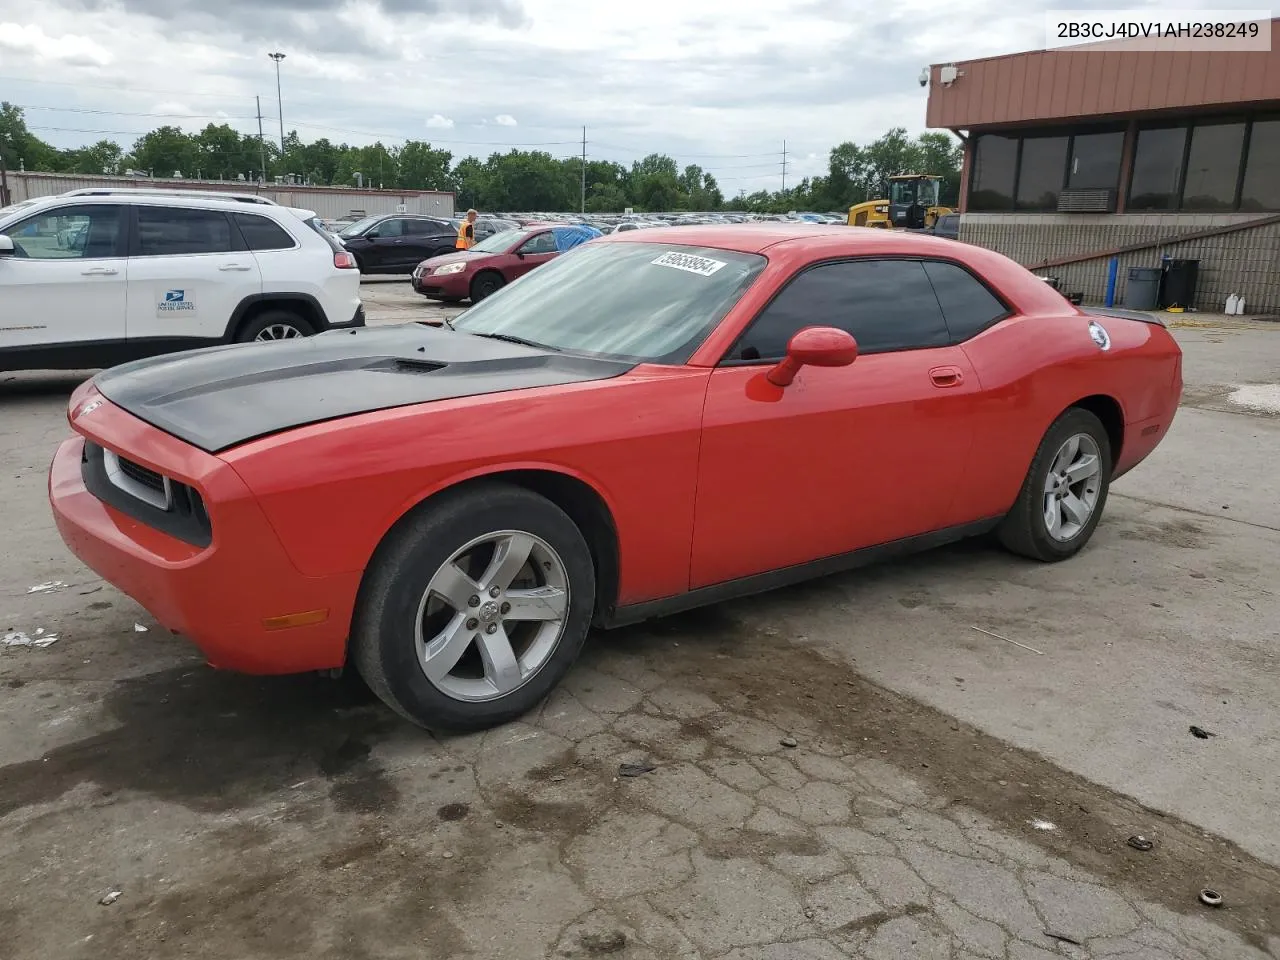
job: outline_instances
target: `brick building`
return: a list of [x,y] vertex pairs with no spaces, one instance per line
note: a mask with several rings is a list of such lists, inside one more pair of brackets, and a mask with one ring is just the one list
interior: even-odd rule
[[1105,296],[1109,259],[1119,256],[1118,297],[1123,299],[1128,268],[1159,266],[1162,256],[1201,260],[1195,308],[1221,311],[1229,294],[1243,295],[1249,313],[1280,313],[1280,19],[1272,20],[1269,51],[1126,50],[1126,44],[1038,51],[932,66],[926,125],[953,131],[964,141],[960,239],[995,249],[1033,269],[1063,278],[1065,288],[1081,291],[1094,303]]

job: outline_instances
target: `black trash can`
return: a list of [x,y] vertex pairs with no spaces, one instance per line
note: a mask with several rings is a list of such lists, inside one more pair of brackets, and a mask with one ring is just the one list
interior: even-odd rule
[[1173,305],[1188,308],[1193,307],[1198,279],[1198,266],[1200,261],[1196,259],[1180,259],[1164,258],[1162,262],[1162,277],[1160,289],[1159,305],[1162,309]]
[[1123,303],[1126,308],[1138,310],[1154,310],[1158,307],[1162,275],[1162,268],[1141,268],[1129,268]]

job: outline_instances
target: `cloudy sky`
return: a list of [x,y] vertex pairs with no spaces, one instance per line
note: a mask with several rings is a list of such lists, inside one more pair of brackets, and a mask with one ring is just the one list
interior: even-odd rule
[[[261,95],[268,136],[278,136],[275,70],[267,52],[283,50],[283,121],[308,141],[322,137],[354,143],[427,139],[459,156],[535,146],[560,156],[577,155],[585,124],[589,157],[627,162],[657,150],[713,171],[727,194],[779,186],[784,139],[791,163],[788,179],[823,171],[829,147],[844,140],[869,141],[894,125],[923,130],[926,93],[917,82],[923,65],[1043,47],[1045,9],[1150,8],[1151,2],[1009,0],[641,0],[0,0],[0,98],[23,105],[35,133],[62,148],[109,137],[127,146],[142,132],[166,122],[192,129],[224,120],[243,132],[257,131],[254,96]],[[1173,1],[1157,8],[1231,8],[1231,3]]]

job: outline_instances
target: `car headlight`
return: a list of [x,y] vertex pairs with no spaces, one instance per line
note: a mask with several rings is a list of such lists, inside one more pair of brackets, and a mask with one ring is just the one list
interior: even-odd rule
[[465,269],[466,265],[464,262],[455,262],[440,266],[434,269],[433,274],[437,276],[453,274],[461,272]]

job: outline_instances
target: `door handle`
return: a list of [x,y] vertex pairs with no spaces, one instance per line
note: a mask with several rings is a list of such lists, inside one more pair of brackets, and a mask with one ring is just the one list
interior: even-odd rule
[[111,276],[118,275],[118,269],[99,267],[97,268],[92,268],[82,271],[82,275],[87,276]]
[[219,270],[225,272],[240,272],[249,271],[252,267],[236,263],[219,265]]
[[934,368],[929,371],[930,378],[934,386],[942,388],[958,386],[964,382],[963,372],[956,366],[942,366]]

